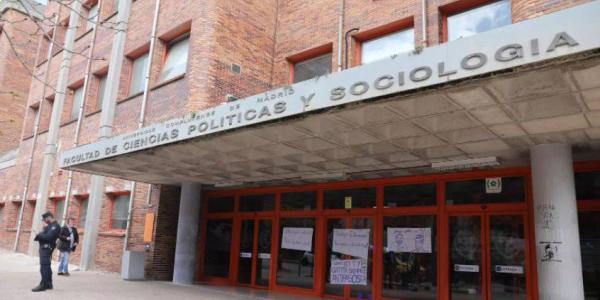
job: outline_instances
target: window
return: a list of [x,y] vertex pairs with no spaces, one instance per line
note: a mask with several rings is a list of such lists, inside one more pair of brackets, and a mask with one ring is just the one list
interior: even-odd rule
[[239,202],[239,210],[243,212],[260,211],[270,211],[274,210],[275,204],[275,194],[268,194],[266,195],[259,195],[241,196]]
[[169,43],[167,50],[167,54],[162,71],[160,77],[159,81],[163,82],[176,77],[180,75],[185,74],[187,65],[189,44],[189,35],[187,34]]
[[208,220],[206,230],[206,240],[211,242],[206,244],[206,251],[204,261],[204,275],[225,278],[229,277],[229,271],[232,235],[232,219],[227,219],[223,220]]
[[374,208],[376,204],[376,188],[361,188],[359,189],[335,190],[328,190],[324,191],[324,203],[323,205],[325,209],[343,209],[347,208],[346,204],[349,204],[350,208]]
[[523,177],[503,177],[501,183],[501,192],[497,193],[488,193],[486,190],[486,179],[481,179],[450,182],[446,184],[446,204],[465,204],[488,203],[524,202],[525,198],[525,182]]
[[118,11],[118,7],[120,2],[120,0],[113,0],[112,6],[113,12],[117,12]]
[[575,173],[576,196],[577,200],[600,200],[600,171],[595,171],[593,172],[581,172]]
[[111,229],[126,229],[127,223],[130,195],[129,194],[125,195],[121,195],[117,196],[113,199],[113,206],[111,216]]
[[0,205],[0,227],[2,227],[4,218],[4,205]]
[[99,84],[97,97],[96,104],[96,108],[97,110],[101,110],[102,108],[104,97],[106,93],[105,89],[106,89],[107,76],[105,75],[101,76],[98,80]]
[[86,26],[86,31],[92,30],[94,28],[95,24],[95,19],[98,14],[98,4],[96,4],[88,9],[88,16]]
[[[280,247],[278,257],[277,280],[277,285],[282,285],[309,289],[313,289],[314,275],[314,263],[315,235],[316,231],[314,218],[282,218],[280,221]],[[290,249],[294,247],[283,248],[283,234],[284,228],[300,229],[301,228],[310,228],[313,230],[310,251],[308,248],[296,247],[298,249]]]
[[312,58],[298,62],[293,65],[293,83],[304,81],[312,78],[324,75],[331,73],[332,61],[332,53],[328,53],[323,55]]
[[366,41],[361,44],[361,64],[367,64],[379,60],[391,57],[392,55],[411,52],[414,48],[414,29],[410,28]]
[[210,198],[208,199],[207,212],[212,213],[233,212],[234,208],[234,198],[232,197],[222,197],[218,198]]
[[317,196],[316,192],[294,192],[290,193],[281,193],[281,210],[306,210],[308,211],[316,209]]
[[384,189],[384,207],[414,206],[436,205],[436,183],[428,183],[426,184],[405,185],[397,186],[386,186]]
[[63,215],[64,207],[65,202],[64,199],[55,199],[54,202],[55,209],[54,212],[55,220],[59,223],[61,223],[63,219]]
[[89,199],[87,198],[83,199],[81,199],[79,203],[80,204],[79,209],[79,227],[81,228],[85,228],[85,226],[87,215]]
[[[404,299],[437,299],[437,266],[436,221],[435,216],[425,215],[421,216],[405,216],[383,217],[383,266],[382,270],[383,276],[383,296],[387,298]],[[409,244],[404,241],[412,239],[415,244]]]
[[144,81],[147,71],[147,64],[149,55],[147,53],[137,58],[133,61],[131,78],[129,90],[129,95],[133,95],[143,91],[144,87],[145,79]]
[[583,273],[583,278],[584,290],[586,299],[600,299],[600,215],[600,211],[579,211],[578,217]]
[[495,2],[462,12],[447,16],[447,40],[452,41],[461,38],[470,36],[496,28],[511,24],[512,23],[511,8],[510,0],[501,0]]
[[83,87],[76,88],[78,89],[73,90],[73,103],[71,113],[71,119],[73,120],[78,118],[79,114],[79,109],[81,104],[83,100]]

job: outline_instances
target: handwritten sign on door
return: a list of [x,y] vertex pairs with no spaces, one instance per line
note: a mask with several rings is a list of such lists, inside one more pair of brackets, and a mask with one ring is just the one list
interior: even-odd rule
[[366,259],[359,259],[339,260],[335,259],[331,260],[330,275],[330,283],[333,284],[365,285],[367,284],[367,278],[368,274],[367,269],[368,264]]
[[287,227],[283,227],[282,240],[281,248],[286,249],[306,251],[312,252],[312,246],[313,228]]
[[332,251],[352,256],[366,259],[368,258],[368,254],[370,242],[370,229],[334,229],[333,234],[333,244]]

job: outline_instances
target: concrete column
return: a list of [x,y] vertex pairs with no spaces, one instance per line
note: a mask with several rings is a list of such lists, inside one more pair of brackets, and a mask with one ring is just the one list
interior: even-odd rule
[[562,144],[543,144],[535,146],[531,149],[531,158],[533,187],[537,266],[539,298],[547,300],[559,300],[566,299],[577,300],[584,299],[579,232],[572,155],[570,145]]
[[[78,26],[81,7],[81,1],[74,1],[69,4],[70,12],[68,28],[65,35],[64,46],[60,68],[57,76],[56,89],[49,126],[48,132],[46,136],[46,145],[43,157],[38,191],[40,195],[37,199],[32,222],[32,229],[29,240],[28,253],[31,255],[37,255],[38,242],[34,242],[35,235],[34,230],[41,231],[42,227],[41,216],[46,209],[48,197],[49,182],[56,158],[61,116],[67,90],[67,86],[73,53],[73,49]],[[25,199],[23,199],[23,205],[25,205]]]
[[197,183],[183,183],[182,185],[179,212],[174,267],[173,282],[181,284],[193,284],[196,266],[197,242],[201,203],[201,185]]
[[[105,90],[102,108],[98,140],[106,139],[112,136],[113,123],[119,86],[127,32],[131,6],[131,0],[119,1],[118,12],[114,30],[115,34],[113,40]],[[80,265],[80,269],[84,271],[95,268],[95,262],[97,238],[99,230],[100,218],[104,196],[104,177],[95,175],[91,177],[90,194],[84,235]]]

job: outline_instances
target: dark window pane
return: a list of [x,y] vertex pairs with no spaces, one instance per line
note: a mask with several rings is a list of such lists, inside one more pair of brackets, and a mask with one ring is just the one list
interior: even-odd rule
[[524,202],[525,196],[525,182],[523,177],[506,177],[502,179],[502,189],[500,193],[486,193],[486,179],[480,179],[464,181],[450,182],[446,184],[446,204],[465,204],[488,203]]
[[387,207],[410,206],[417,206],[436,205],[436,183],[429,183],[427,184],[406,185],[398,186],[388,186],[384,188],[384,206]]
[[271,194],[266,195],[262,195],[242,196],[240,198],[240,211],[270,211],[274,210],[275,204],[275,195]]
[[206,241],[211,241],[206,243],[206,252],[204,262],[204,275],[226,278],[229,276],[229,270],[231,246],[232,228],[232,221],[229,219],[225,220],[207,220],[207,228]]
[[330,277],[330,268],[332,259],[344,259],[344,255],[336,252],[332,252],[333,242],[333,233],[334,229],[346,229],[346,223],[344,219],[327,219],[327,235],[328,241],[326,257],[326,263],[325,267],[326,271],[326,275],[325,294],[330,295],[344,296],[344,285],[331,284],[329,279]]
[[450,250],[450,266],[449,264],[451,297],[453,299],[482,299],[482,274],[481,261],[482,257],[481,248],[482,243],[481,238],[481,220],[479,216],[449,216]]
[[302,61],[294,64],[294,83],[304,81],[316,77],[324,75],[331,73],[332,59],[332,53],[327,54],[323,55]]
[[596,171],[594,172],[585,172],[575,173],[576,196],[577,200],[600,200],[600,171]]
[[[489,217],[489,237],[491,264],[491,289],[492,299],[505,299],[518,300],[527,298],[526,281],[525,273],[529,272],[525,263],[525,251],[526,247],[524,231],[525,231],[523,216],[515,215],[493,215]],[[522,271],[510,272],[503,271],[502,268],[508,266],[519,269]]]
[[254,220],[243,220],[241,224],[240,249],[238,269],[238,283],[251,284],[252,268],[253,247],[254,239]]
[[447,20],[448,33],[447,31],[448,41],[452,41],[461,38],[467,37],[499,27],[505,26],[512,23],[511,8],[510,0],[501,0],[495,2],[462,12],[448,17]]
[[285,193],[281,194],[281,210],[311,210],[316,209],[316,202],[317,196],[316,192],[297,192],[293,193]]
[[600,299],[600,211],[589,211],[587,212],[579,212],[579,227],[582,261],[584,289],[585,293],[585,299]]
[[[437,257],[436,232],[436,221],[435,216],[403,216],[399,217],[384,217],[384,230],[383,234],[384,244],[383,279],[383,296],[388,298],[409,299],[437,299]],[[388,246],[388,228],[429,228],[430,237],[423,237],[422,241],[429,238],[431,242],[431,251],[424,251],[406,252],[394,251]]]
[[270,219],[258,220],[258,235],[256,268],[255,275],[256,280],[255,284],[258,285],[268,287],[269,283],[270,276],[271,256],[271,242],[273,238],[272,233],[272,222]]
[[218,198],[209,198],[208,201],[208,205],[207,209],[209,213],[226,212],[232,212],[234,209],[234,197],[222,197]]
[[280,220],[280,240],[283,241],[283,229],[287,227],[302,228],[313,228],[312,250],[308,251],[281,248],[281,243],[280,246],[277,270],[277,284],[282,285],[303,288],[312,289],[314,280],[314,257],[315,235],[316,231],[314,218],[289,218]]
[[374,208],[376,204],[376,188],[362,188],[358,189],[336,190],[326,190],[324,193],[324,209],[344,209],[346,199],[350,199],[352,208]]

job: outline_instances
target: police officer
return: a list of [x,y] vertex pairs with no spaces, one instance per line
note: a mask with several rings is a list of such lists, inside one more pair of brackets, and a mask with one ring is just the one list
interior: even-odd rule
[[53,287],[52,282],[51,259],[52,253],[56,245],[56,241],[60,232],[60,226],[54,219],[52,212],[45,212],[42,216],[43,221],[47,224],[42,231],[35,236],[35,241],[39,242],[40,271],[42,279],[39,285],[32,290],[32,292],[39,292],[54,288]]

